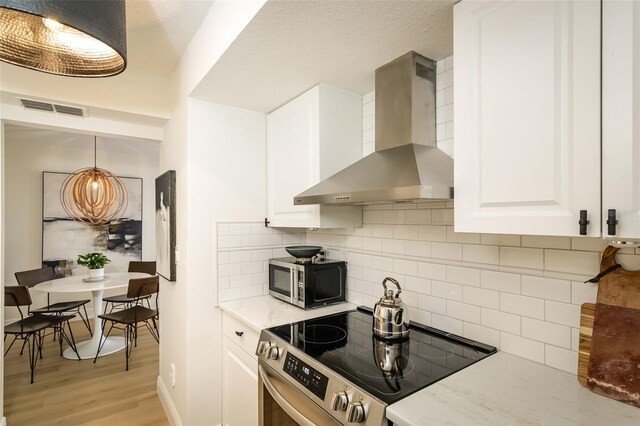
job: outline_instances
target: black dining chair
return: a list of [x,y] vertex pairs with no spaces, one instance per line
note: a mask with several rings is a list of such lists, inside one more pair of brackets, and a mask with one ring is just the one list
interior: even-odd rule
[[[50,296],[47,292],[47,302],[46,306],[40,308],[32,309],[29,312],[33,314],[47,314],[62,315],[68,313],[77,313],[92,336],[91,326],[85,305],[91,301],[88,299],[71,301],[59,302],[52,304],[50,302]],[[19,285],[31,288],[43,282],[55,279],[57,278],[52,267],[46,266],[38,269],[15,272],[16,279]],[[81,307],[84,314],[81,311]]]
[[[13,339],[3,355],[6,357],[16,340],[23,340],[21,355],[26,344],[29,355],[29,361],[31,372],[31,383],[34,383],[34,373],[38,358],[42,359],[42,351],[44,332],[47,328],[54,328],[59,334],[60,355],[62,356],[63,340],[67,342],[76,354],[79,361],[80,359],[76,346],[69,320],[75,317],[75,315],[58,315],[28,314],[26,317],[22,311],[21,306],[30,306],[32,303],[28,287],[16,286],[9,286],[4,289],[5,298],[4,303],[4,307],[16,307],[20,315],[21,319],[5,326],[4,329],[4,338],[5,342],[8,335],[13,335]],[[65,332],[66,327],[69,333]]]
[[[159,330],[158,326],[159,316],[158,306],[159,282],[159,277],[157,275],[148,277],[129,280],[127,293],[127,297],[132,299],[131,306],[125,309],[101,315],[98,317],[103,320],[103,334],[94,361],[96,362],[100,352],[111,332],[114,328],[124,330],[125,344],[126,372],[129,368],[129,360],[133,347],[137,345],[137,339],[138,325],[141,323],[145,325],[155,340],[159,343]],[[142,305],[142,299],[146,297],[150,297],[155,294],[155,303],[156,309],[151,309]],[[110,323],[108,331],[105,333],[107,322]]]
[[[127,294],[119,294],[119,295],[103,297],[103,301],[105,302],[105,308],[104,312],[107,312],[107,308],[111,305],[109,312],[113,312],[116,307],[122,307],[126,308],[130,307],[132,303],[137,299],[128,297]],[[146,273],[150,275],[156,275],[156,261],[130,261],[128,267],[128,272],[135,272]],[[149,303],[150,295],[144,298],[145,299],[149,308],[151,307]]]

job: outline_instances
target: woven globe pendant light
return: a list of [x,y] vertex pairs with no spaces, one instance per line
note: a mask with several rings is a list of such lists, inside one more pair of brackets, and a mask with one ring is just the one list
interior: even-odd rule
[[81,77],[106,77],[121,73],[126,67],[126,29],[125,0],[0,0],[0,60],[31,69],[59,75]]
[[63,208],[74,220],[90,225],[105,225],[121,217],[128,205],[128,194],[125,185],[117,176],[110,172],[96,167],[96,142],[94,138],[94,166],[77,170],[66,178],[61,187],[60,197]]

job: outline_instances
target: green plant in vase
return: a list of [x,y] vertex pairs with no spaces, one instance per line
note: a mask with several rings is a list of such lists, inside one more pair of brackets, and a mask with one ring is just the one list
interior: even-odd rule
[[104,277],[104,266],[111,261],[103,254],[98,252],[90,252],[83,254],[79,255],[77,261],[78,265],[82,266],[86,266],[89,270],[89,279],[99,279]]

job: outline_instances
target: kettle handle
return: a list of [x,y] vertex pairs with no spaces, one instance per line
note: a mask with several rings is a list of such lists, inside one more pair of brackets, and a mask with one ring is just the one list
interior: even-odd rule
[[387,287],[386,282],[389,281],[393,283],[397,288],[397,292],[394,297],[397,298],[400,294],[402,290],[399,283],[396,279],[390,277],[386,277],[383,281],[382,285],[383,285],[385,293],[386,295],[388,290]]

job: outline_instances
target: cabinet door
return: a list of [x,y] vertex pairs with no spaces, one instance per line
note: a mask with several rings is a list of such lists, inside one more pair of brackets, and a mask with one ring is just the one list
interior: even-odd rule
[[222,348],[223,352],[223,424],[234,426],[258,425],[258,388],[257,361],[225,336],[223,336]]
[[319,155],[319,87],[309,91],[267,116],[268,193],[268,210],[271,227],[319,227],[319,206],[315,205],[297,206],[293,205],[293,198],[319,181],[318,159]]
[[454,92],[455,230],[461,232],[480,232],[549,235],[579,235],[579,210],[587,210],[591,222],[587,235],[600,237],[600,2],[594,1],[510,1],[463,1],[454,7]]
[[[603,220],[606,221],[607,209],[616,209],[619,224],[616,228],[615,238],[634,239],[640,238],[640,3],[636,1],[614,1],[604,0],[603,5],[603,55],[602,59],[603,85],[602,111],[603,135]],[[606,223],[603,223],[603,236],[609,236]]]

